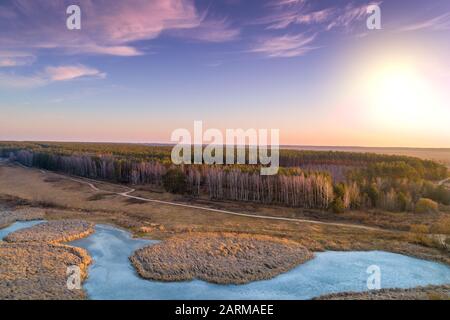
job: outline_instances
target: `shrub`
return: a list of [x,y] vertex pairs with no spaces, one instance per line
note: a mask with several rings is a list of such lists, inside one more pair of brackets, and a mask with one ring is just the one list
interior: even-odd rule
[[186,176],[184,172],[182,170],[178,169],[169,169],[166,173],[162,178],[163,185],[166,191],[177,194],[183,194],[185,193],[187,189],[186,180]]
[[443,185],[438,186],[436,187],[427,183],[424,187],[424,196],[442,204],[446,205],[450,205],[450,190],[449,190]]
[[397,196],[398,208],[401,212],[406,211],[411,209],[411,199],[409,196],[402,192],[400,192]]
[[345,195],[345,185],[341,183],[334,186],[334,194],[336,198],[340,198],[343,199]]
[[433,224],[431,228],[431,232],[437,234],[445,234],[450,235],[450,216],[443,216],[445,217],[441,217],[437,222]]
[[419,234],[425,234],[429,233],[429,227],[427,225],[419,224],[414,224],[410,226],[410,232],[411,232]]
[[335,197],[333,201],[330,205],[331,210],[335,213],[342,213],[344,212],[346,207],[343,198],[345,197],[346,189],[344,184],[341,183],[334,186],[334,195]]
[[438,210],[438,204],[434,201],[430,199],[426,198],[420,198],[417,202],[415,206],[415,212],[418,213],[428,213],[437,212]]
[[424,246],[431,247],[435,247],[435,242],[433,239],[427,232],[429,232],[429,227],[425,225],[412,225],[410,228],[410,234],[408,234],[408,239],[411,243],[418,244]]
[[367,190],[367,194],[370,200],[372,208],[376,206],[379,199],[380,193],[376,185],[374,184],[373,184],[369,186]]
[[343,200],[340,198],[335,198],[332,203],[331,206],[332,211],[335,213],[343,213],[345,210],[345,206]]

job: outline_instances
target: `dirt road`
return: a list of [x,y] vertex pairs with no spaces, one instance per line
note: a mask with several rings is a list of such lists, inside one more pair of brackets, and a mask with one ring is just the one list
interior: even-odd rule
[[[87,185],[95,192],[104,192],[113,193],[119,196],[131,199],[134,199],[146,202],[194,209],[218,213],[257,219],[276,220],[281,221],[296,222],[330,226],[353,228],[361,229],[370,231],[401,232],[397,231],[391,230],[348,223],[326,222],[313,220],[282,217],[252,214],[236,212],[195,205],[186,204],[175,202],[159,200],[130,195],[136,190],[125,186],[91,179],[78,177],[76,178],[66,175],[44,170],[39,170],[42,174],[52,174],[79,183]],[[102,190],[94,184],[104,184],[125,189],[125,192],[113,192],[106,190]],[[36,169],[24,166],[18,163],[14,163],[17,165],[28,170],[37,170]],[[0,165],[5,164],[6,161],[0,162]]]

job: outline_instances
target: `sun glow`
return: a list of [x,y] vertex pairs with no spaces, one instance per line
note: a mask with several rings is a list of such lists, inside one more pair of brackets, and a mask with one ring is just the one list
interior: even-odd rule
[[412,66],[407,64],[397,63],[383,65],[372,72],[367,90],[370,101],[370,111],[374,121],[388,126],[393,125],[400,127],[420,127],[431,120],[436,114],[438,107],[438,99],[429,81]]

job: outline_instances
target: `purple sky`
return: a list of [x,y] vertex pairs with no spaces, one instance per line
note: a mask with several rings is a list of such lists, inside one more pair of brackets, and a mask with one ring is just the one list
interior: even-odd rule
[[[172,131],[181,127],[192,129],[193,120],[203,120],[205,127],[226,128],[280,128],[281,143],[286,144],[442,147],[450,147],[449,105],[450,67],[450,1],[387,0],[376,2],[365,1],[319,0],[135,0],[121,1],[99,0],[2,0],[0,6],[0,140],[33,140],[168,142]],[[66,8],[73,3],[79,5],[82,12],[82,30],[66,29]],[[367,5],[375,2],[381,7],[382,30],[367,30]]]

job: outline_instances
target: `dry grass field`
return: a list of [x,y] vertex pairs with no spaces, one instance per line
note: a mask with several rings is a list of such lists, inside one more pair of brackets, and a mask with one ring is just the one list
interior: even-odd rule
[[350,292],[346,293],[341,293],[328,295],[316,298],[315,300],[450,300],[450,285],[444,285],[440,286],[431,286],[406,289],[383,289],[360,293],[354,293]]
[[132,263],[143,278],[159,281],[185,281],[197,279],[219,284],[242,284],[272,278],[293,268],[313,258],[313,254],[296,242],[265,236],[260,236],[230,233],[196,233],[195,235],[187,234],[169,239],[157,244],[148,246],[138,250],[130,257]]
[[84,249],[71,247],[66,245],[45,243],[0,243],[0,299],[5,300],[29,300],[44,299],[48,300],[85,299],[85,294],[83,290],[69,290],[66,285],[67,279],[67,267],[72,266],[78,266],[82,273],[83,279],[87,274],[87,266],[91,263],[91,259]]
[[4,238],[4,241],[13,243],[26,242],[64,243],[80,239],[88,236],[94,232],[94,224],[89,222],[78,220],[59,220],[57,221],[52,221],[39,224],[32,227],[19,230],[11,233]]

